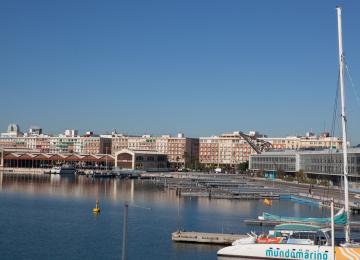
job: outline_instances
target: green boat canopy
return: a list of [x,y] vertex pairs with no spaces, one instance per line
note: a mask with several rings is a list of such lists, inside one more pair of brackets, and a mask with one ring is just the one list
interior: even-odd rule
[[279,231],[282,230],[300,231],[318,231],[322,229],[318,226],[313,225],[299,224],[281,224],[276,226],[275,225],[275,230]]

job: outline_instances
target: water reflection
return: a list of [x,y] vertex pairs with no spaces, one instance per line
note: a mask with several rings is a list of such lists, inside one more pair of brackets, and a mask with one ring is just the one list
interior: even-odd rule
[[[15,192],[26,193],[32,195],[55,196],[78,198],[104,198],[111,201],[126,201],[140,203],[150,201],[160,205],[177,209],[178,201],[175,191],[165,189],[155,183],[145,180],[96,179],[80,176],[40,175],[26,175],[0,174],[0,188],[1,192]],[[274,201],[272,207],[265,206],[261,201],[243,200],[209,199],[208,197],[196,198],[182,197],[180,202],[185,208],[188,206],[192,208],[192,215],[194,209],[200,214],[205,214],[213,212],[223,215],[241,214],[244,218],[255,217],[265,211],[272,213],[288,213],[290,208],[291,215],[300,216],[318,216],[322,213],[319,208],[302,205],[287,201]],[[182,213],[186,216],[186,208]]]
[[146,180],[95,179],[84,176],[37,175],[28,175],[0,174],[0,188],[1,192],[10,192],[25,193],[34,196],[53,196],[69,198],[90,199],[95,200],[99,198],[117,203],[126,201],[142,205],[147,205],[154,204],[160,206],[177,210],[179,203],[180,207],[181,217],[180,221],[189,223],[188,219],[195,225],[201,226],[205,223],[213,220],[206,218],[202,219],[201,216],[211,214],[216,214],[221,217],[217,224],[217,231],[222,231],[227,229],[227,223],[232,221],[232,218],[237,217],[240,224],[238,225],[245,227],[241,220],[252,218],[256,218],[264,212],[287,216],[310,217],[323,217],[329,214],[328,209],[323,209],[313,206],[299,204],[289,201],[274,201],[271,207],[264,205],[262,201],[244,200],[210,199],[207,197],[194,198],[188,197],[181,197],[180,202],[174,190],[165,189],[156,183]]

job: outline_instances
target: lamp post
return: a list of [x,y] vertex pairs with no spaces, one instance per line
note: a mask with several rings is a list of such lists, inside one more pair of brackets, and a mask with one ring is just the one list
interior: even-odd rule
[[[124,206],[123,223],[123,232],[122,249],[122,260],[126,260],[127,246],[127,232],[128,226],[127,228],[128,216],[128,210],[129,206],[128,202],[125,202]],[[151,210],[151,208],[139,206],[135,204],[131,204],[132,207],[143,208],[141,209]]]

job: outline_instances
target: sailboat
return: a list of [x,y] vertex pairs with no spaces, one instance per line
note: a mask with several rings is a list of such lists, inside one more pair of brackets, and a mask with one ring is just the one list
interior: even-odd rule
[[[276,226],[274,230],[270,230],[268,235],[264,235],[258,236],[252,233],[248,238],[236,240],[232,245],[221,249],[217,252],[217,256],[238,257],[245,259],[300,259],[325,260],[360,259],[360,244],[352,242],[350,237],[349,204],[348,173],[347,148],[345,101],[344,86],[345,88],[344,75],[344,56],[342,40],[342,33],[341,8],[336,6],[338,25],[339,61],[340,73],[341,115],[343,146],[343,167],[345,207],[344,208],[344,216],[342,213],[336,216],[342,220],[345,224],[345,242],[335,247],[334,228],[334,223],[333,206],[332,209],[331,228],[320,228],[319,226],[301,223],[283,224]],[[320,225],[323,220],[317,219]]]

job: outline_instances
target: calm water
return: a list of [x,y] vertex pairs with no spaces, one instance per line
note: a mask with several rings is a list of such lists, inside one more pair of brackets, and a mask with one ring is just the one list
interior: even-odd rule
[[[186,244],[172,243],[171,234],[180,225],[182,229],[209,232],[244,233],[254,229],[243,224],[242,219],[255,218],[264,211],[272,213],[295,216],[323,216],[323,209],[286,201],[274,201],[271,208],[266,206],[260,201],[212,200],[205,198],[182,198],[180,202],[173,191],[165,190],[148,181],[112,180],[93,180],[85,177],[69,178],[57,176],[17,177],[0,174],[0,259],[121,259],[123,214],[123,205],[126,200],[129,204],[127,259],[217,259],[216,253],[220,246]],[[102,213],[96,217],[91,211],[95,204],[96,198],[100,198]],[[180,219],[178,215],[178,203],[180,207]]]

